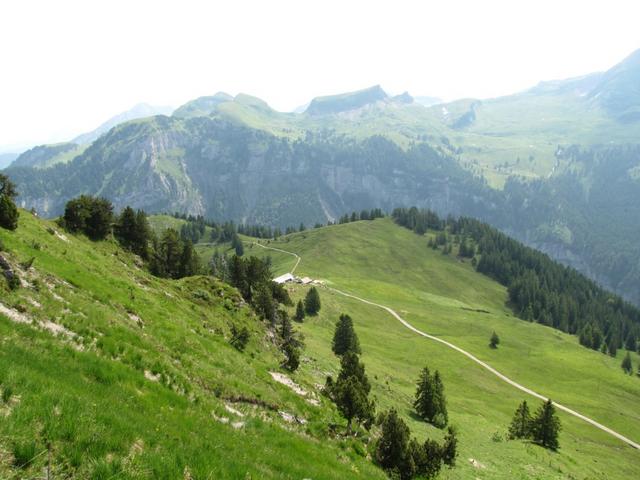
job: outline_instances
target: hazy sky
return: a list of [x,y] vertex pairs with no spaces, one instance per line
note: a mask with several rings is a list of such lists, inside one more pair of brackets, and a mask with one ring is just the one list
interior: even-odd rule
[[640,47],[639,10],[634,1],[479,1],[326,1],[166,1],[159,0],[57,1],[6,0],[0,4],[0,146],[64,140],[91,129],[108,118],[141,102],[176,106],[192,98],[224,91],[233,94],[244,92],[261,97],[277,110],[291,110],[315,96],[343,92],[380,83],[388,92],[438,96],[447,100],[470,96],[484,98],[512,93],[536,84],[539,80],[561,78],[606,69]]

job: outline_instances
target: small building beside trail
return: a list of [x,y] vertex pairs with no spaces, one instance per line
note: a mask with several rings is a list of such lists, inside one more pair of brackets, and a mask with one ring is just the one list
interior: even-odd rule
[[304,277],[300,279],[300,283],[304,285],[306,285],[312,283],[313,280],[311,278],[307,277]]
[[287,273],[273,279],[274,283],[282,284],[296,280],[295,279],[295,278],[291,273]]

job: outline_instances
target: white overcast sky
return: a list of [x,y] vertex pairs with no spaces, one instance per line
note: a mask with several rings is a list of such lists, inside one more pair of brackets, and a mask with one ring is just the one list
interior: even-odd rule
[[486,98],[516,92],[545,79],[563,78],[606,69],[640,47],[639,8],[634,1],[493,0],[447,1],[329,1],[279,0],[188,1],[165,2],[161,0],[55,1],[9,0],[0,2],[0,148],[64,140],[91,129],[108,118],[140,102],[177,106],[192,98],[221,91],[249,93],[261,97],[277,110],[290,110],[309,101],[313,96],[337,93],[379,84],[389,92],[436,96],[449,100],[462,97]]

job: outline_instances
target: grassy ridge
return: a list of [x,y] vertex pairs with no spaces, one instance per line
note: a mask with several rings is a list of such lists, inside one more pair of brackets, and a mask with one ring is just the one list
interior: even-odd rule
[[[0,302],[9,316],[34,323],[17,323],[0,313],[0,389],[6,400],[0,400],[0,478],[33,478],[46,464],[46,443],[51,441],[54,478],[102,479],[113,478],[215,478],[384,478],[359,452],[363,449],[346,442],[328,440],[323,433],[326,424],[339,420],[334,409],[323,400],[318,408],[271,379],[269,372],[277,370],[281,358],[262,325],[241,301],[235,290],[210,278],[196,277],[175,282],[155,279],[137,266],[137,260],[110,242],[93,243],[81,238],[47,232],[57,226],[23,212],[17,232],[0,231],[0,237],[9,253],[2,253],[15,266],[35,256],[34,266],[20,276],[28,283],[10,293],[1,282]],[[245,353],[239,353],[228,344],[230,325],[247,326],[253,335]],[[308,420],[305,425],[289,424],[281,418],[278,409]],[[271,407],[265,408],[228,399],[241,396]],[[294,377],[308,392],[316,388]],[[227,405],[240,411],[244,417],[227,410]],[[24,469],[15,466],[33,459]]]
[[[393,308],[416,327],[459,345],[517,381],[587,415],[637,441],[640,436],[640,417],[636,407],[640,392],[640,380],[624,375],[620,367],[622,352],[614,359],[579,346],[576,338],[539,325],[516,319],[505,305],[507,295],[504,288],[474,271],[470,264],[428,249],[426,240],[383,219],[372,222],[359,222],[293,234],[269,245],[301,254],[302,260],[296,273],[324,280],[338,288]],[[382,407],[400,404],[406,420],[419,435],[434,435],[433,430],[411,417],[410,404],[419,370],[425,364],[442,371],[449,400],[451,421],[460,427],[462,448],[461,467],[447,474],[452,478],[632,478],[640,473],[638,453],[612,437],[575,418],[562,414],[561,452],[555,455],[519,442],[495,441],[504,434],[517,403],[527,397],[450,349],[412,334],[386,312],[322,290],[323,307],[320,317],[306,321],[301,328],[307,337],[308,353],[317,363],[316,372],[335,371],[336,362],[328,347],[334,324],[340,312],[348,312],[353,316],[362,343],[367,370],[373,378],[373,391]],[[290,255],[267,251],[255,246],[246,248],[247,254],[270,255],[278,273],[289,271],[294,261]],[[503,340],[498,351],[488,348],[489,337],[495,329]],[[486,468],[472,467],[470,457],[482,463]],[[634,364],[638,365],[638,356],[633,354]],[[293,287],[299,296],[302,287]]]

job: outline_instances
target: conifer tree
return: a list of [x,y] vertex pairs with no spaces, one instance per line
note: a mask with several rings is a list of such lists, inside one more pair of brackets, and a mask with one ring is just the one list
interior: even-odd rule
[[396,410],[393,408],[384,415],[381,427],[381,436],[377,443],[375,454],[377,463],[384,469],[392,474],[398,475],[403,479],[412,477],[415,469],[410,453],[410,431],[407,425],[398,415]]
[[19,212],[15,204],[15,197],[19,194],[16,190],[15,185],[6,175],[0,173],[0,227],[10,230],[15,230],[18,226]]
[[493,349],[497,349],[498,346],[500,342],[500,340],[498,336],[495,331],[492,334],[490,341],[490,347]]
[[341,314],[336,326],[332,343],[332,351],[339,356],[343,355],[347,352],[352,352],[357,354],[361,353],[358,337],[353,328],[353,322],[350,316],[345,314]]
[[305,310],[306,314],[311,315],[316,315],[320,311],[321,307],[320,297],[318,292],[315,287],[311,287],[307,294],[305,298]]
[[294,345],[290,341],[283,344],[283,352],[285,356],[285,361],[282,366],[292,372],[296,370],[299,366],[300,360],[300,350]]
[[539,409],[532,423],[532,438],[534,442],[548,449],[555,450],[559,449],[558,436],[561,427],[560,422],[556,414],[554,405],[551,400],[547,400]]
[[342,357],[341,364],[341,369],[338,378],[332,387],[330,392],[335,403],[342,416],[347,420],[347,431],[349,435],[352,430],[352,422],[363,423],[367,427],[372,423],[375,410],[374,403],[368,397],[371,387],[365,372],[365,368],[363,364],[359,362],[358,356],[352,352],[348,352]]
[[432,421],[433,425],[439,428],[444,428],[448,422],[448,414],[446,404],[446,398],[444,392],[444,387],[439,373],[436,369],[433,379],[433,382],[435,390],[435,397],[434,401],[436,408],[436,413]]
[[522,439],[529,438],[531,434],[531,424],[532,420],[527,402],[523,401],[516,410],[510,426],[508,435],[510,439]]
[[448,422],[448,416],[446,404],[446,398],[444,392],[444,387],[438,370],[432,376],[427,366],[422,371],[418,381],[414,406],[418,415],[424,420],[439,428],[443,428]]
[[280,335],[284,342],[288,342],[292,338],[293,332],[293,328],[290,320],[288,316],[285,311],[280,311],[281,323],[281,328]]
[[635,335],[633,333],[629,333],[626,340],[625,345],[626,350],[630,351],[635,352],[637,348],[637,343]]
[[198,272],[200,267],[199,263],[199,259],[197,255],[190,240],[183,243],[178,274],[179,278],[196,275]]
[[428,367],[424,367],[418,381],[414,406],[418,415],[425,421],[430,422],[436,414],[436,406],[434,401],[435,395],[435,387]]
[[435,478],[441,469],[443,452],[443,447],[433,440],[427,438],[422,446],[412,442],[412,455],[414,462],[417,475],[421,475],[426,478]]
[[443,445],[441,449],[441,455],[443,463],[450,467],[454,467],[455,465],[456,458],[458,454],[457,449],[457,432],[454,428],[450,426],[447,430],[447,434],[445,436]]
[[304,320],[305,316],[305,312],[303,303],[300,299],[297,304],[296,309],[295,317],[294,317],[297,322],[301,322]]
[[136,212],[135,231],[133,237],[134,244],[133,251],[146,261],[149,257],[149,244],[152,238],[152,232],[149,225],[146,214],[143,210],[139,210]]
[[123,247],[132,251],[135,243],[136,221],[136,215],[134,211],[131,207],[127,206],[122,211],[115,226],[115,235]]
[[235,250],[235,254],[239,257],[243,256],[244,254],[244,247],[242,242],[239,237],[236,233],[233,233],[231,244],[232,248]]
[[621,367],[624,371],[624,372],[628,374],[632,373],[633,368],[632,363],[632,361],[629,352],[627,352],[622,362]]

